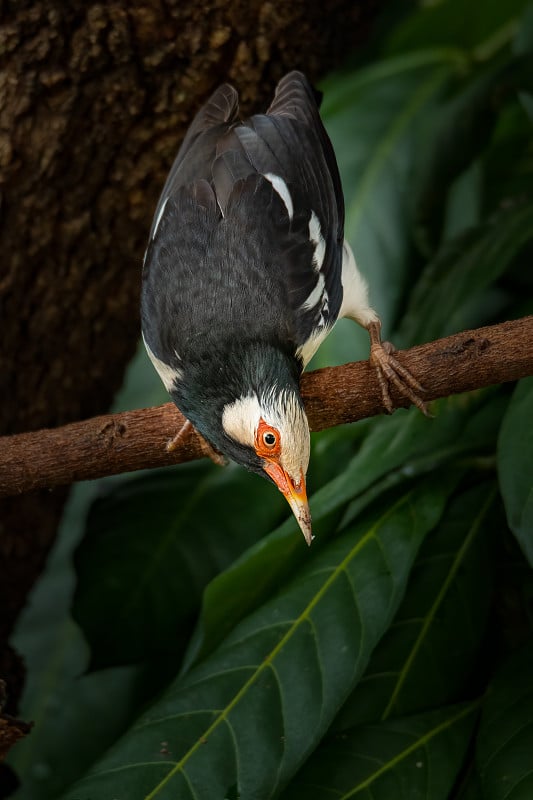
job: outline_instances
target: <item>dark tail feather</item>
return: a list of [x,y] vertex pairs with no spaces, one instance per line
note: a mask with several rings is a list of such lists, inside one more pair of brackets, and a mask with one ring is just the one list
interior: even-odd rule
[[282,78],[276,88],[274,99],[266,113],[271,116],[289,116],[310,124],[316,120],[320,103],[323,95],[313,88],[303,73],[296,71],[292,71]]

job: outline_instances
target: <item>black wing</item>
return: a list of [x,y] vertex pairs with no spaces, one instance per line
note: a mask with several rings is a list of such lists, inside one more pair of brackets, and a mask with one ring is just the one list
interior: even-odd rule
[[317,97],[304,75],[299,72],[291,72],[280,81],[273,101],[266,115],[256,115],[242,124],[231,129],[224,139],[223,146],[235,159],[239,149],[258,174],[279,176],[287,187],[292,204],[293,215],[290,221],[290,237],[286,244],[284,266],[288,292],[294,316],[295,336],[300,347],[321,327],[329,327],[336,321],[342,301],[341,271],[344,234],[344,203],[341,183],[333,148],[320,118]]
[[340,180],[333,151],[322,124],[313,91],[302,73],[292,72],[281,81],[268,112],[237,123],[237,94],[228,86],[221,86],[195,118],[168,178],[156,210],[144,271],[142,309],[143,331],[149,347],[158,358],[175,367],[213,351],[225,340],[263,339],[294,352],[319,330],[331,326],[336,320],[342,300],[341,276],[344,210]]
[[225,84],[217,89],[196,115],[186,134],[166,180],[155,211],[150,234],[151,240],[160,217],[160,213],[170,195],[182,185],[202,179],[210,180],[212,162],[218,140],[236,120],[238,115],[238,93],[232,86]]

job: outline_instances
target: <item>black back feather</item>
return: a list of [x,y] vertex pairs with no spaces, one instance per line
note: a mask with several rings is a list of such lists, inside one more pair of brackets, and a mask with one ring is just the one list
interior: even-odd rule
[[[342,300],[341,280],[344,209],[340,180],[333,151],[320,118],[315,94],[303,74],[293,71],[280,82],[269,111],[238,122],[238,94],[228,84],[219,88],[198,113],[187,134],[168,177],[156,209],[145,260],[141,306],[143,333],[152,352],[164,363],[183,372],[180,394],[182,407],[189,377],[197,374],[200,363],[207,387],[213,379],[221,361],[232,362],[229,353],[243,353],[250,344],[272,347],[297,364],[297,352],[320,326],[330,326],[336,321]],[[324,257],[319,272],[313,260],[316,251],[308,230],[312,212],[317,216],[324,241]],[[271,178],[277,175],[287,185],[293,209],[292,219]],[[328,302],[307,308],[303,305],[322,280]]]

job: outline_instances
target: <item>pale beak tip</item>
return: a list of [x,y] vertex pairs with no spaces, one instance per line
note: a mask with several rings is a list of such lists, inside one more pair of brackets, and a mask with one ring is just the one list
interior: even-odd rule
[[307,545],[310,546],[315,537],[312,533],[311,524],[311,520],[308,512],[306,515],[301,517],[298,514],[297,521],[306,541]]
[[307,500],[303,501],[294,497],[289,497],[288,500],[294,515],[308,546],[310,546],[314,538],[312,531],[312,524],[310,512]]
[[279,464],[268,462],[264,467],[265,471],[285,497],[289,504],[308,546],[310,546],[313,540],[311,517],[306,494],[305,477],[303,470],[301,472],[300,480],[296,483],[285,471]]

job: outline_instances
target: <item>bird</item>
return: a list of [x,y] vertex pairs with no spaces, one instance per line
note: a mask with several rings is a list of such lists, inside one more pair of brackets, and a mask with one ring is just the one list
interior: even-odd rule
[[308,545],[314,539],[305,483],[310,456],[310,431],[299,384],[301,373],[339,318],[349,317],[368,330],[370,338],[370,358],[379,378],[385,410],[393,411],[389,390],[391,382],[426,414],[422,385],[395,358],[393,345],[382,341],[380,317],[369,304],[367,284],[357,268],[352,249],[344,237],[344,198],[335,154],[319,113],[320,96],[301,71],[291,71],[279,81],[267,112],[240,119],[238,90],[226,83],[217,88],[194,117],[171,168],[156,206],[143,265],[141,293],[141,328],[146,351],[174,403],[187,421],[167,445],[171,450],[196,430],[203,442],[205,452],[218,462],[233,461],[273,482],[287,500]]

